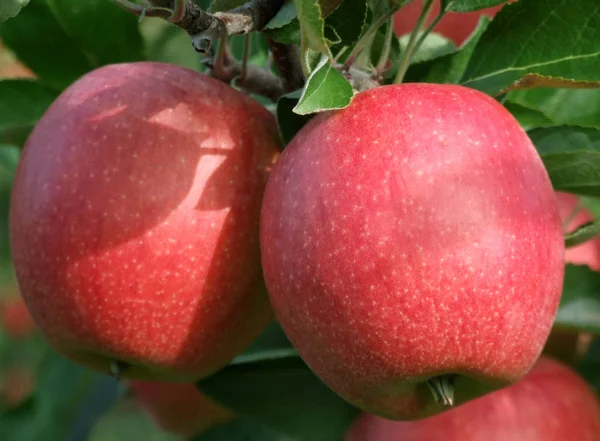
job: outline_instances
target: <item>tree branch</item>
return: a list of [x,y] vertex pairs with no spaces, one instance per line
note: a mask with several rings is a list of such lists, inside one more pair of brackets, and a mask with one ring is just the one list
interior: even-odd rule
[[273,58],[276,63],[283,82],[283,86],[286,93],[288,93],[303,87],[305,80],[302,69],[298,46],[279,43],[267,37],[267,41]]

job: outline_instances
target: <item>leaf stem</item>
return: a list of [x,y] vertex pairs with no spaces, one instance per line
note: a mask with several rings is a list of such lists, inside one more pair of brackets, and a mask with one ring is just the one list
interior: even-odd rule
[[384,46],[376,67],[376,72],[382,72],[384,71],[390,55],[392,39],[394,34],[394,27],[393,18],[388,19],[388,26],[386,30],[386,34],[384,42]]
[[406,49],[403,54],[401,60],[400,67],[393,83],[398,84],[402,82],[412,59],[415,53],[418,48],[417,41],[423,41],[416,39],[421,31],[432,8],[435,0],[425,0],[424,5],[415,27],[412,32]]

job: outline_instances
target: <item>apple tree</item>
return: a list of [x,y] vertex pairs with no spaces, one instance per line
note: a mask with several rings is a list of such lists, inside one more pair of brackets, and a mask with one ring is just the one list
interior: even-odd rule
[[600,113],[600,5],[597,0],[143,0],[3,0],[0,6],[0,439],[8,441],[66,440],[98,441],[126,439],[217,441],[283,441],[488,440],[492,434],[506,439],[600,441]]

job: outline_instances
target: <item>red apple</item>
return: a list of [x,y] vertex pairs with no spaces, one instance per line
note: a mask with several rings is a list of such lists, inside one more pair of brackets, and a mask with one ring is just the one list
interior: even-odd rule
[[273,317],[262,279],[258,234],[261,201],[267,175],[280,147],[275,118],[259,103],[219,81],[174,65],[142,62],[107,66],[87,74],[68,88],[47,111],[28,139],[15,178],[11,202],[10,229],[14,262],[20,289],[37,325],[58,351],[85,366],[131,378],[190,381],[217,371],[254,340]]
[[[475,29],[479,20],[482,15],[486,15],[492,17],[501,9],[503,5],[493,7],[484,9],[478,11],[463,13],[447,13],[434,28],[433,30],[449,39],[459,46],[468,38]],[[402,8],[394,17],[394,31],[399,36],[411,33],[415,26],[423,7],[423,0],[415,0]],[[431,24],[440,11],[440,1],[436,0],[432,9],[426,21],[426,25]]]
[[27,308],[22,298],[17,297],[17,298],[6,299],[0,302],[0,324],[2,328],[8,336],[14,339],[24,339],[35,333],[35,325]]
[[460,86],[413,83],[380,87],[358,94],[348,108],[314,117],[287,146],[274,168],[266,188],[261,219],[261,251],[267,287],[279,322],[305,361],[328,386],[357,407],[390,419],[415,419],[442,412],[446,407],[434,400],[428,386],[434,389],[440,402],[450,403],[451,382],[455,390],[454,402],[459,404],[520,379],[537,360],[551,329],[561,295],[564,269],[564,240],[556,199],[545,167],[528,137],[508,111],[492,98],[480,92]]
[[600,406],[597,399],[583,379],[570,369],[558,362],[548,358],[542,358],[524,378],[512,386],[493,393],[440,415],[419,421],[397,422],[382,419],[365,413],[351,426],[344,441],[527,441],[600,441]]
[[192,437],[204,431],[213,426],[226,421],[233,417],[232,413],[213,402],[199,392],[193,384],[183,383],[148,382],[130,381],[129,386],[134,396],[140,405],[157,425],[166,431],[186,437]]

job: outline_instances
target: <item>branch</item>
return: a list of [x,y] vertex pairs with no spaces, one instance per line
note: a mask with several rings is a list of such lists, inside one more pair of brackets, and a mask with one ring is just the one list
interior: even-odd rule
[[192,44],[196,51],[207,54],[211,49],[214,41],[224,35],[244,34],[262,29],[275,15],[283,4],[283,0],[251,0],[240,6],[229,11],[212,14],[205,12],[191,0],[148,0],[149,6],[140,5],[128,0],[109,0],[122,8],[141,17],[157,17],[167,20],[186,31],[192,39]]
[[273,74],[270,70],[264,69],[257,66],[239,63],[230,55],[226,42],[222,41],[219,49],[219,53],[215,61],[207,60],[207,65],[211,70],[212,76],[228,84],[232,83],[248,93],[251,93],[265,97],[274,102],[285,93],[282,79]]
[[290,45],[279,43],[267,37],[268,44],[274,60],[276,63],[283,82],[283,86],[286,93],[302,88],[304,84],[305,80],[302,69],[300,57],[297,45]]

